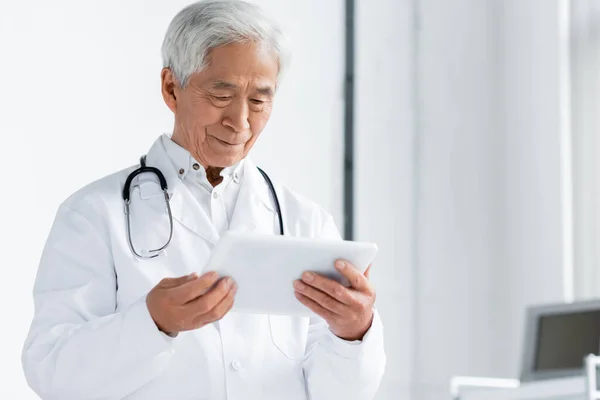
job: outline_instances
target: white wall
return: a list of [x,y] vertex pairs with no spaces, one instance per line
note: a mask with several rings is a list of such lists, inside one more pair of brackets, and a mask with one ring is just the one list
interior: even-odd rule
[[[94,179],[137,162],[158,135],[172,129],[172,118],[160,95],[160,47],[163,35],[170,20],[187,1],[116,1],[32,0],[25,2],[0,1],[0,34],[2,90],[0,101],[0,129],[4,140],[0,150],[0,168],[4,173],[1,207],[4,212],[0,226],[3,248],[4,283],[0,295],[0,314],[3,322],[0,336],[0,398],[34,399],[25,382],[20,365],[20,352],[32,314],[31,290],[39,257],[58,204],[73,191]],[[254,159],[270,173],[330,210],[338,222],[342,221],[341,173],[343,53],[343,0],[288,2],[261,0],[261,4],[276,17],[291,36],[295,51],[293,65],[278,96],[273,118],[253,153]]]
[[572,113],[574,200],[574,247],[575,297],[579,299],[596,298],[600,296],[600,253],[598,243],[600,239],[600,113],[600,44],[600,30],[598,26],[600,19],[600,2],[592,0],[571,0],[571,17],[573,38],[571,51],[572,59],[571,67],[572,87]]
[[413,188],[414,116],[413,101],[414,79],[412,66],[414,30],[411,0],[362,0],[357,2],[356,17],[356,63],[355,142],[356,160],[355,203],[356,239],[377,242],[380,250],[370,276],[378,292],[377,305],[383,319],[386,340],[387,368],[377,399],[412,399],[410,394],[414,356],[414,310],[413,251],[415,243],[412,233],[413,223]]
[[570,300],[572,291],[571,250],[570,239],[563,234],[571,232],[568,197],[572,194],[569,182],[564,175],[569,160],[563,138],[563,124],[565,101],[568,95],[564,90],[563,80],[569,79],[568,70],[564,70],[562,56],[569,39],[561,28],[562,12],[567,1],[527,0],[504,0],[504,7],[504,111],[503,131],[505,152],[502,164],[504,172],[504,213],[506,249],[505,267],[497,270],[494,279],[504,283],[504,295],[495,300],[503,306],[504,323],[511,329],[505,329],[499,340],[507,356],[503,371],[517,374],[516,367],[520,360],[524,310],[527,305]]
[[563,236],[564,220],[561,120],[562,84],[559,1],[527,0],[379,1],[360,1],[359,30],[357,117],[357,228],[359,238],[373,238],[384,245],[375,268],[380,307],[386,327],[389,367],[378,399],[429,400],[447,398],[451,375],[518,377],[525,306],[535,303],[564,300],[569,282],[565,269],[569,248]]
[[502,27],[497,17],[499,9],[497,1],[457,0],[452,2],[420,1],[419,14],[420,25],[418,66],[419,70],[419,137],[417,212],[418,221],[416,235],[418,248],[416,291],[417,334],[415,344],[417,351],[415,367],[415,399],[435,399],[447,393],[450,376],[457,374],[495,375],[502,362],[494,342],[498,327],[494,320],[497,311],[493,302],[497,286],[493,279],[493,270],[503,266],[502,250],[503,238],[501,209],[502,205],[502,133],[500,128],[502,101],[500,94],[502,71],[500,52]]

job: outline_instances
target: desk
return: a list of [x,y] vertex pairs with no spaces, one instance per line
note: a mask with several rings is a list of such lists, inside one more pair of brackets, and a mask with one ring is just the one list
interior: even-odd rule
[[460,400],[587,400],[586,395],[586,381],[584,376],[528,383],[524,383],[520,387],[511,389],[490,389],[474,388],[466,390],[460,396]]

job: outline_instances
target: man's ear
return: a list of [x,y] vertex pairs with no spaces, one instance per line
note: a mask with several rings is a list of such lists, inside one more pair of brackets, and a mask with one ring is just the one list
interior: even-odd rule
[[161,72],[161,90],[163,98],[166,104],[173,113],[175,113],[177,108],[177,97],[176,93],[178,86],[175,78],[170,68],[164,67]]

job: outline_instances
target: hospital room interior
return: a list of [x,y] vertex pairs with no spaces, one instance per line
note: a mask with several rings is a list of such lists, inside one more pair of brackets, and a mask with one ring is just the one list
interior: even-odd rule
[[[378,251],[369,273],[385,338],[386,367],[375,400],[600,400],[600,280],[600,0],[252,0],[278,21],[291,43],[291,63],[277,90],[271,118],[249,156],[273,178],[330,212],[344,240],[377,244]],[[134,1],[0,0],[1,98],[0,124],[4,143],[1,148],[3,273],[1,296],[0,399],[38,399],[25,380],[21,356],[34,311],[32,292],[40,257],[60,204],[77,190],[95,180],[137,163],[158,135],[171,133],[174,118],[161,97],[161,44],[171,18],[192,1],[140,0]]]

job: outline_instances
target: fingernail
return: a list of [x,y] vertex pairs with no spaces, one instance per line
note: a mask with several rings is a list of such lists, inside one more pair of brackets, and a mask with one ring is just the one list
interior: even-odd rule
[[192,273],[188,275],[188,280],[192,280],[197,278],[198,276],[199,275],[195,272],[192,272]]
[[313,281],[314,277],[313,273],[307,272],[303,274],[303,280],[307,282],[309,282]]
[[295,289],[299,290],[303,290],[304,289],[304,285],[299,281],[295,281],[294,284]]
[[226,288],[231,288],[233,284],[233,280],[230,278],[225,278],[224,280],[224,284]]
[[346,267],[346,263],[344,261],[338,260],[335,265],[337,269],[338,268],[340,270],[344,269]]

